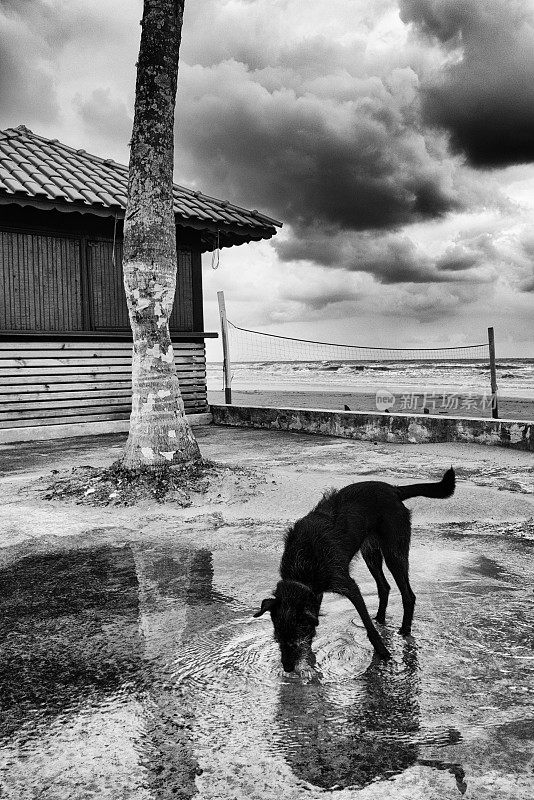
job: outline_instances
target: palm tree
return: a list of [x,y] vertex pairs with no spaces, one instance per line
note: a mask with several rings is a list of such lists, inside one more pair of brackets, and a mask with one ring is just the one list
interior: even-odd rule
[[133,336],[132,379],[132,407],[129,436],[121,464],[128,468],[179,463],[201,458],[198,444],[185,417],[169,330],[169,321],[175,293],[177,261],[175,222],[173,207],[174,117],[184,0],[144,0],[141,40],[137,72],[135,107],[129,166],[128,196],[124,228],[124,282]]

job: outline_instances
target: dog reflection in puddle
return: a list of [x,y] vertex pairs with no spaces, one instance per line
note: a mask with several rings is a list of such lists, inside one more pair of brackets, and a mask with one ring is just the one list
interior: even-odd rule
[[447,747],[458,743],[462,737],[454,728],[422,729],[419,709],[420,676],[415,642],[403,640],[402,653],[386,664],[375,657],[363,673],[341,681],[323,681],[321,673],[308,664],[303,664],[300,679],[288,678],[280,683],[276,715],[275,746],[281,750],[287,763],[297,777],[323,789],[361,788],[373,782],[389,779],[416,765],[448,772],[452,775],[461,794],[466,791],[465,774],[460,764],[451,761],[424,757],[424,747]]

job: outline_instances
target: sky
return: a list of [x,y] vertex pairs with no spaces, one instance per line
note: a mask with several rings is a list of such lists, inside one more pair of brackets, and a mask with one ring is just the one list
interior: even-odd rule
[[[229,319],[238,325],[288,336],[375,346],[439,347],[485,342],[489,325],[495,326],[497,355],[534,356],[534,0],[328,0],[185,0],[175,123],[175,182],[265,213],[284,223],[273,240],[222,250],[218,270],[211,269],[211,255],[204,256],[205,330],[219,330],[216,291],[224,289]],[[139,0],[0,0],[0,128],[23,124],[39,134],[127,164],[142,6]],[[217,357],[219,345],[210,341],[208,357]]]

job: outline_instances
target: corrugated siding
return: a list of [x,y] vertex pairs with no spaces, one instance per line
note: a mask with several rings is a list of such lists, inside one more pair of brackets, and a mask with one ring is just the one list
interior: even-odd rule
[[77,240],[65,237],[51,237],[33,233],[23,233],[0,231],[0,283],[4,288],[0,302],[0,330],[20,330],[51,331],[77,330],[82,328],[81,266],[80,245]]
[[[128,419],[131,411],[131,343],[82,341],[44,342],[20,341],[0,341],[0,428],[8,428],[109,420]],[[205,347],[203,343],[189,342],[174,343],[175,356],[181,391],[187,415],[207,411]]]

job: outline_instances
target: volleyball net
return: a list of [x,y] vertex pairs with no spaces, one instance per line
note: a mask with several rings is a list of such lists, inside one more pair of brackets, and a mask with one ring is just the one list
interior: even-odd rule
[[377,347],[322,342],[282,336],[246,329],[236,325],[228,320],[229,341],[231,350],[231,362],[235,370],[239,370],[245,364],[261,361],[275,363],[328,361],[337,362],[397,362],[416,361],[434,363],[463,361],[487,363],[489,369],[489,343],[451,347],[435,348],[411,348]]

